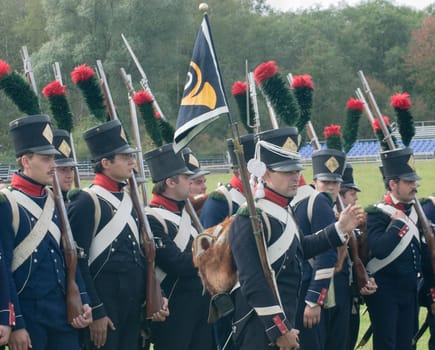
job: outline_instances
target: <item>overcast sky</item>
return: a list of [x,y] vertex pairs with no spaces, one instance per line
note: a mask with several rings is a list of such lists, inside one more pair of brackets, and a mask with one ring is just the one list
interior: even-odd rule
[[[335,5],[343,3],[351,5],[354,5],[364,1],[364,2],[368,2],[365,0],[266,0],[272,7],[282,10],[282,11],[302,9],[307,9],[316,5],[320,4],[322,8],[326,8],[330,5]],[[392,2],[397,5],[405,5],[419,9],[422,9],[431,4],[435,2],[435,0],[393,0]]]

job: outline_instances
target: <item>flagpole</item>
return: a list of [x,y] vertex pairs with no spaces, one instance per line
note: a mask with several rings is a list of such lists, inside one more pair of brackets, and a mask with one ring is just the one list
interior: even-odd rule
[[[280,300],[280,299],[273,272],[271,267],[268,261],[263,229],[261,220],[256,210],[253,194],[249,180],[249,176],[246,163],[244,156],[243,145],[241,144],[239,131],[237,125],[232,118],[231,113],[228,108],[227,115],[233,138],[234,150],[239,166],[240,175],[247,203],[252,228],[258,253],[265,278],[272,291],[277,299]],[[203,14],[210,36],[210,40],[214,49],[214,47],[207,15],[208,7],[207,3],[200,3],[199,9]],[[226,106],[228,106],[225,89],[222,83],[221,87]],[[220,70],[218,64],[216,68],[221,82],[222,80]]]

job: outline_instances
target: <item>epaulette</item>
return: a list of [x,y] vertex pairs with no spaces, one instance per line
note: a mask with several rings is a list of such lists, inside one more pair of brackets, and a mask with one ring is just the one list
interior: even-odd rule
[[71,189],[67,194],[67,199],[70,201],[72,201],[76,199],[79,194],[82,190],[81,189],[73,188],[75,189]]
[[[243,216],[249,217],[250,215],[248,205],[247,207],[246,203],[239,207],[239,208],[236,215]],[[260,208],[256,207],[256,213],[259,215],[261,215],[262,211]]]
[[226,201],[226,197],[225,196],[222,192],[215,190],[216,191],[212,191],[209,195],[209,197],[219,201]]
[[382,212],[383,211],[374,205],[370,205],[368,206],[364,209],[366,213],[370,214]]

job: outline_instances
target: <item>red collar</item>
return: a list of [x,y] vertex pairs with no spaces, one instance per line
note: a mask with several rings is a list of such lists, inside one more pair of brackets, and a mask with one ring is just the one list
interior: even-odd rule
[[289,204],[290,200],[288,197],[283,196],[272,190],[266,187],[264,187],[265,196],[264,198],[271,201],[276,204],[282,207],[286,207]]
[[45,185],[40,184],[28,177],[21,173],[14,173],[11,180],[11,186],[15,189],[19,190],[30,196],[39,197],[44,196],[46,193]]
[[239,192],[244,193],[243,186],[243,185],[242,181],[236,176],[234,174],[229,183],[230,183],[231,186],[239,191]]
[[410,206],[410,204],[400,202],[390,193],[392,192],[388,192],[384,197],[384,202],[387,204],[392,206],[397,209],[405,212]]
[[181,212],[184,206],[184,202],[179,202],[171,199],[162,195],[157,194],[153,194],[153,195],[150,202],[150,206],[162,208],[166,209],[174,213]]
[[121,183],[114,180],[101,173],[97,173],[94,178],[93,183],[95,185],[101,186],[102,187],[111,192],[122,192],[125,185],[125,183]]

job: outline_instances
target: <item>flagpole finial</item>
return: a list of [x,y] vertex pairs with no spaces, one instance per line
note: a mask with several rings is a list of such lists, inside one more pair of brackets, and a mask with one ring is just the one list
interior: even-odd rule
[[199,6],[199,11],[203,12],[205,14],[207,13],[208,9],[209,8],[207,3],[201,3]]

